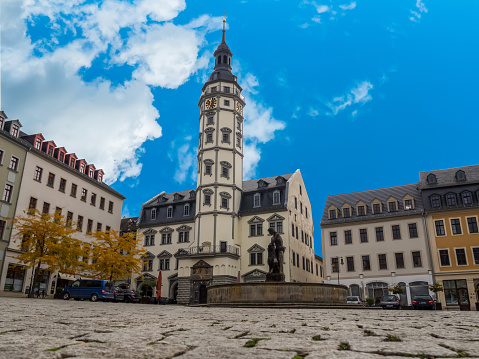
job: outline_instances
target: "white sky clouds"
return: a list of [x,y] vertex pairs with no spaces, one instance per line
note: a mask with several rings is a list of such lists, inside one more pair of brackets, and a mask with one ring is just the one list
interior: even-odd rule
[[356,86],[350,89],[347,94],[342,96],[336,97],[332,100],[333,101],[328,103],[328,107],[332,110],[333,115],[337,114],[341,111],[352,105],[359,104],[363,104],[373,99],[369,92],[374,86],[368,81],[363,81]]
[[428,10],[425,5],[425,3],[421,0],[416,0],[416,7],[417,11],[415,10],[410,10],[410,12],[412,15],[409,19],[414,22],[419,22],[423,13],[427,13],[429,11]]
[[173,161],[178,161],[178,169],[175,171],[174,180],[181,184],[184,183],[187,179],[193,181],[191,182],[196,182],[197,165],[196,156],[197,152],[197,148],[192,146],[192,136],[187,136],[182,139],[183,144],[178,147],[173,141],[171,145],[173,153],[170,153],[170,159]]
[[[85,4],[83,0],[46,0],[34,1],[2,0],[2,44],[3,108],[9,116],[21,119],[27,133],[42,132],[46,138],[50,139],[105,171],[108,183],[140,175],[139,153],[144,142],[162,136],[162,129],[156,121],[160,114],[154,106],[150,85],[176,89],[199,70],[207,66],[209,55],[200,53],[206,32],[221,28],[221,17],[214,18],[203,16],[183,26],[166,23],[157,23],[174,19],[186,6],[183,0],[160,1],[156,0],[137,0],[132,2],[108,0],[99,5],[95,3]],[[107,78],[99,78],[86,84],[79,74],[80,69],[91,67],[94,60],[102,54],[106,54],[105,67],[128,64],[134,68],[131,81],[113,85]],[[26,21],[35,23],[39,16],[48,16],[49,34],[34,44],[26,34]],[[130,34],[126,37],[119,34],[122,29]],[[185,154],[184,161],[190,161]]]
[[[313,22],[318,24],[323,23],[323,18],[331,20],[335,19],[337,14],[341,15],[345,15],[345,11],[350,10],[356,8],[356,2],[354,1],[348,4],[342,4],[336,7],[335,4],[329,5],[322,4],[315,1],[304,0],[300,5],[301,6],[304,4],[309,5],[307,4],[314,6],[316,13],[310,20]],[[309,27],[311,23],[305,22],[307,23],[302,23],[298,26],[304,29]]]

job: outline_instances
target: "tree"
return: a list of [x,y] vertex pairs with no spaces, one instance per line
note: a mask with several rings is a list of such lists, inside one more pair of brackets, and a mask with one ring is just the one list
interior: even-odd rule
[[403,288],[398,284],[397,284],[393,287],[387,289],[394,294],[403,294]]
[[33,284],[36,283],[39,271],[42,268],[52,271],[59,270],[69,270],[75,272],[78,268],[79,263],[78,258],[81,253],[82,242],[72,237],[72,235],[75,231],[64,219],[58,212],[53,215],[47,214],[41,214],[37,211],[32,209],[25,215],[16,217],[13,221],[16,232],[14,238],[14,242],[21,241],[20,248],[22,253],[15,257],[29,268],[34,268],[34,274],[31,280],[29,297],[33,297]]
[[431,285],[428,286],[429,290],[435,293],[435,298],[437,302],[438,298],[437,293],[439,292],[443,292],[444,290],[443,286],[440,283],[436,282]]
[[141,267],[143,251],[139,246],[139,242],[134,233],[126,233],[121,236],[118,231],[111,230],[107,232],[98,232],[94,233],[95,238],[93,242],[91,251],[92,255],[92,262],[89,268],[91,272],[95,277],[102,278],[107,278],[111,281],[124,279],[130,276],[132,272],[141,273]]

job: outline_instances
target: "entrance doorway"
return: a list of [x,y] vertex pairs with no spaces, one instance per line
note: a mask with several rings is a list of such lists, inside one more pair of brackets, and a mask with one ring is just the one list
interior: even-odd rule
[[369,299],[370,298],[374,298],[375,300],[375,305],[379,305],[380,302],[383,296],[388,294],[388,284],[383,282],[375,282],[367,284],[367,290]]
[[465,279],[461,280],[447,280],[443,281],[444,293],[446,300],[446,305],[450,306],[459,305],[460,310],[470,310],[470,305],[468,291],[467,287],[467,283]]
[[202,284],[199,288],[199,303],[202,304],[206,304],[207,302],[207,289],[206,285]]

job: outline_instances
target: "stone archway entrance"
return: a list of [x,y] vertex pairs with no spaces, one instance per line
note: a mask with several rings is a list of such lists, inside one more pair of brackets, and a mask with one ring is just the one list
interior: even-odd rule
[[207,288],[205,284],[201,284],[199,288],[199,304],[206,304],[207,302]]
[[201,260],[191,267],[190,288],[191,291],[190,296],[193,304],[207,304],[207,288],[211,285],[213,277],[213,267],[206,262]]

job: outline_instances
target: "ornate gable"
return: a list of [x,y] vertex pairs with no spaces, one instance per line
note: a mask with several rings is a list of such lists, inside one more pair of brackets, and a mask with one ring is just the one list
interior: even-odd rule
[[157,257],[172,257],[172,254],[165,250],[163,250],[159,255],[158,253]]
[[266,272],[263,271],[258,269],[255,269],[242,275],[243,279],[245,277],[261,277],[266,275]]
[[258,244],[254,244],[254,245],[246,251],[251,252],[257,253],[260,252],[260,253],[265,251],[265,249],[259,245]]
[[267,221],[271,222],[274,221],[280,221],[285,219],[285,218],[275,213],[276,214],[274,214],[267,219]]
[[182,225],[175,230],[177,231],[189,231],[193,228],[187,225]]
[[147,259],[150,258],[155,258],[155,255],[149,251],[148,251],[144,254],[143,258]]
[[158,232],[163,233],[169,233],[174,232],[174,229],[170,227],[165,227],[163,228]]
[[265,221],[265,220],[257,216],[255,216],[249,220],[248,223],[250,224],[257,223],[261,223]]
[[146,230],[141,234],[146,235],[156,234],[158,231],[151,228],[150,228]]
[[212,267],[212,266],[208,264],[208,263],[203,260],[201,260],[199,261],[191,267],[196,268],[200,267],[204,268],[208,268]]

